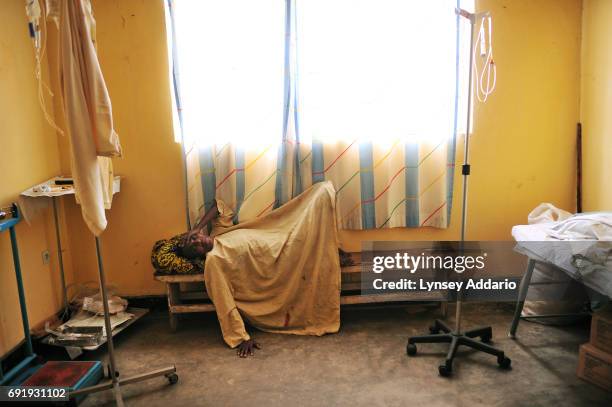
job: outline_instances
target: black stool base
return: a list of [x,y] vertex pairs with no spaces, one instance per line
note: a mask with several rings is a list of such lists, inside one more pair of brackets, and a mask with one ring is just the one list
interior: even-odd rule
[[[470,330],[460,334],[454,333],[442,320],[435,320],[434,325],[430,327],[430,335],[426,335],[411,337],[408,340],[406,352],[410,356],[415,356],[417,351],[416,343],[449,343],[450,345],[444,364],[439,366],[439,375],[446,377],[452,375],[452,364],[459,346],[466,346],[470,348],[496,356],[499,367],[506,369],[511,368],[511,360],[503,353],[505,352],[487,344],[492,338],[492,327],[483,327]],[[479,341],[473,338],[481,338]]]

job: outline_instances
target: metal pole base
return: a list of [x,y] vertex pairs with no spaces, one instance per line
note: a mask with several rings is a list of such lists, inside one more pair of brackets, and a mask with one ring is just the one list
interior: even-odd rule
[[[116,383],[119,387],[125,385],[139,382],[161,376],[165,376],[171,385],[178,382],[178,376],[176,373],[176,367],[173,365],[168,367],[163,368],[136,375],[117,379]],[[70,397],[75,396],[110,390],[114,388],[113,380],[110,381],[70,392]]]
[[166,368],[156,370],[125,378],[120,380],[115,361],[112,328],[111,324],[106,285],[106,281],[100,246],[100,239],[96,235],[95,239],[100,285],[101,298],[104,310],[105,330],[107,341],[110,382],[97,385],[75,391],[69,394],[73,396],[112,389],[114,390],[115,398],[118,407],[122,407],[124,405],[120,389],[122,384],[127,384],[142,381],[159,376],[165,376],[172,385],[178,381],[178,377],[176,374],[176,368],[174,365]]
[[[434,324],[430,328],[430,335],[415,336],[408,339],[406,351],[409,356],[414,356],[417,352],[416,343],[449,343],[450,345],[445,362],[439,366],[439,374],[444,377],[449,377],[452,373],[452,368],[454,359],[459,346],[466,346],[473,349],[490,354],[497,357],[497,362],[500,368],[507,369],[511,369],[511,362],[510,358],[506,357],[503,351],[487,344],[491,341],[492,335],[492,327],[483,327],[470,330],[462,334],[454,332],[441,320],[435,320]],[[472,338],[480,338],[480,342],[476,340]]]

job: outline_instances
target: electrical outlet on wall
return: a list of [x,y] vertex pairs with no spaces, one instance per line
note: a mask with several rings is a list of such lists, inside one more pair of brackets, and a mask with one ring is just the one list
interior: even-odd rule
[[44,265],[48,265],[50,261],[50,254],[48,250],[46,250],[42,252],[42,261]]

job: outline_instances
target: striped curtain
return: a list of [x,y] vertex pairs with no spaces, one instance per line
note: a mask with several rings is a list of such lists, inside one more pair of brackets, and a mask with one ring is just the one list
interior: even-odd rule
[[189,213],[192,224],[212,205],[213,199],[220,199],[230,206],[236,214],[234,221],[236,223],[263,215],[278,206],[275,190],[277,175],[277,166],[278,144],[245,149],[232,143],[188,150],[187,160]]
[[[376,135],[356,137],[328,138],[308,133],[309,126],[300,126],[303,120],[297,68],[296,19],[296,0],[285,0],[285,76],[282,130],[278,142],[244,145],[229,141],[201,147],[196,140],[184,139],[188,209],[191,225],[209,207],[214,199],[221,199],[232,207],[236,214],[234,221],[238,222],[264,215],[297,195],[314,183],[326,180],[331,180],[337,191],[338,226],[345,229],[363,229],[429,226],[446,229],[450,220],[455,162],[457,95],[460,75],[459,52],[459,21],[457,17],[456,55],[451,56],[457,63],[452,85],[453,101],[449,104],[451,111],[447,136],[428,139],[389,138],[379,141]],[[175,65],[174,74],[177,99],[180,93],[178,76],[179,72]],[[169,6],[178,0],[169,0]],[[177,55],[173,53],[175,64]],[[181,60],[181,65],[189,62]]]
[[380,145],[371,141],[353,141],[329,143],[316,142],[307,147],[299,161],[304,186],[324,180],[332,180],[337,192],[338,221],[340,227],[347,229],[365,229],[399,227],[412,227],[431,226],[441,228],[447,227],[452,199],[452,186],[454,163],[454,141],[408,143],[397,140],[390,145]]

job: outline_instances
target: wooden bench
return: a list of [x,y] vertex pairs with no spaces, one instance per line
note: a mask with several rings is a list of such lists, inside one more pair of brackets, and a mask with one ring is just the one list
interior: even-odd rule
[[[156,274],[155,279],[166,284],[166,287],[170,324],[172,331],[176,331],[178,322],[178,314],[200,312],[211,312],[215,310],[214,306],[207,295],[205,288],[202,289],[199,296],[193,295],[194,291],[181,291],[181,283],[199,283],[204,284],[204,273],[199,274],[169,275]],[[196,302],[188,302],[195,299],[200,301]]]
[[[176,331],[178,324],[178,314],[190,313],[213,312],[215,308],[207,294],[204,285],[204,273],[196,274],[171,275],[155,274],[155,279],[166,284],[170,324],[171,330]],[[409,301],[445,301],[445,296],[443,292],[407,292],[371,295],[360,295],[361,286],[360,275],[362,269],[359,253],[350,253],[355,265],[341,268],[341,291],[340,304],[343,305],[384,303]],[[443,302],[441,307],[444,315],[446,307]],[[198,287],[193,288],[196,282]],[[190,290],[188,285],[193,286]]]

